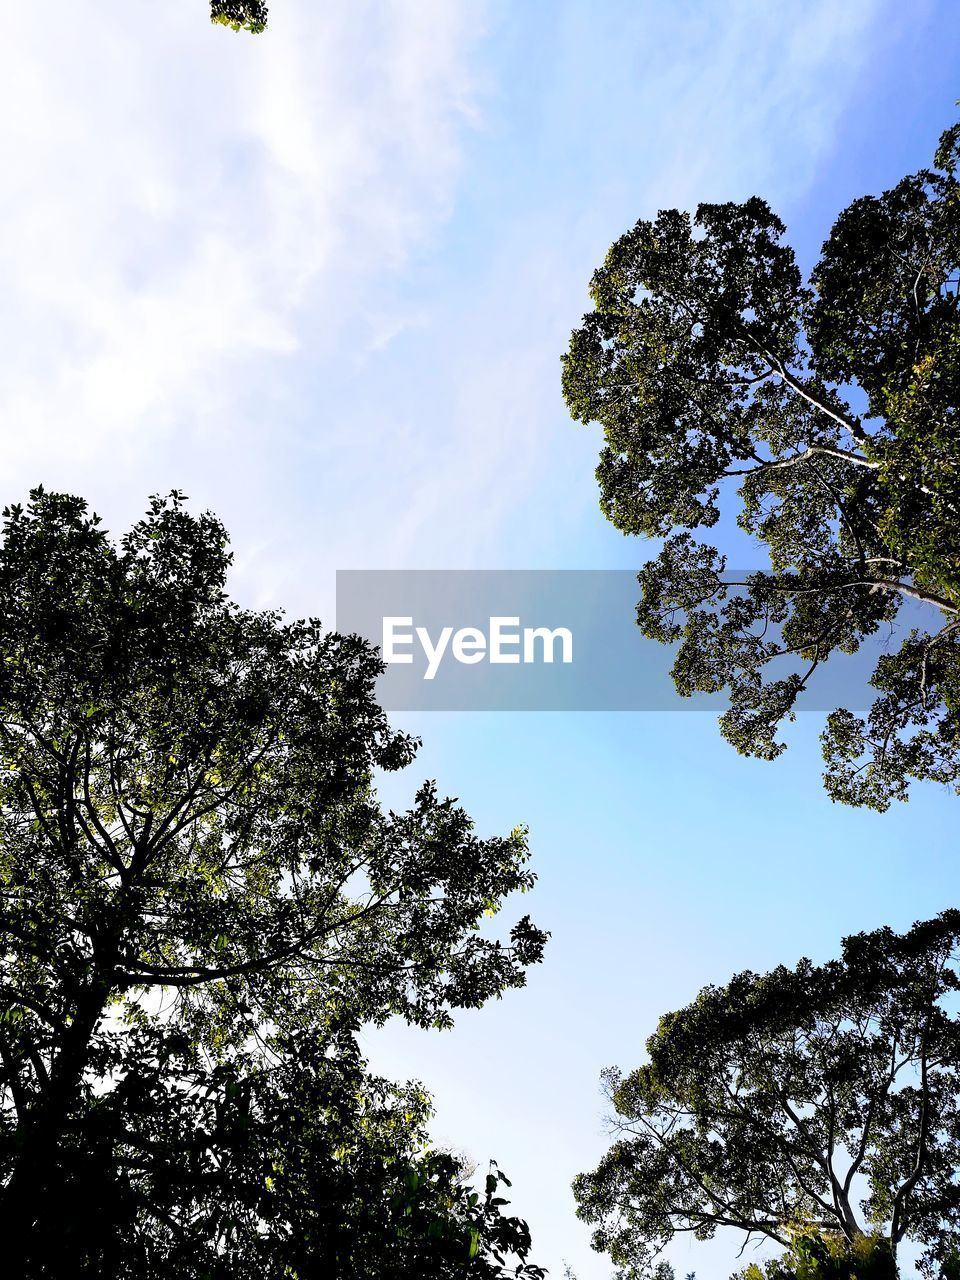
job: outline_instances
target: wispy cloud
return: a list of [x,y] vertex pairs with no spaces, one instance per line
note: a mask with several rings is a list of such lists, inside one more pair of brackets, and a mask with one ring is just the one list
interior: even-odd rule
[[[479,52],[496,67],[495,89],[487,98],[481,140],[473,140],[457,221],[458,251],[434,280],[429,321],[409,336],[406,360],[415,373],[381,400],[378,444],[383,475],[400,476],[405,503],[391,510],[391,536],[380,538],[381,554],[416,564],[459,565],[569,563],[582,517],[595,513],[595,436],[571,426],[560,399],[558,358],[588,301],[587,282],[614,237],[661,207],[763,194],[781,208],[800,197],[837,142],[837,126],[869,66],[886,0],[854,0],[840,7],[826,0],[771,6],[755,0],[651,6],[613,0],[605,5],[536,3],[498,6],[490,40]],[[411,416],[418,425],[413,449],[404,426]]]
[[7,493],[23,480],[137,474],[179,451],[186,476],[196,469],[190,454],[222,446],[224,470],[243,470],[249,398],[257,393],[256,378],[283,379],[296,355],[316,362],[348,344],[375,347],[402,330],[407,319],[390,281],[450,211],[460,166],[461,132],[477,114],[469,62],[484,8],[421,0],[336,5],[278,4],[267,38],[253,39],[208,26],[202,0],[185,0],[158,7],[103,0],[94,17],[84,6],[16,6],[5,16],[0,61],[2,200],[0,204],[0,421],[0,451]]
[[757,187],[789,195],[808,179],[864,60],[878,0],[769,7],[754,0],[681,6],[463,5],[444,0],[387,0],[321,5],[295,0],[275,5],[268,34],[256,39],[208,27],[201,0],[152,7],[102,0],[94,23],[80,6],[16,6],[6,17],[0,67],[4,193],[0,206],[0,455],[7,497],[38,481],[87,492],[112,520],[127,520],[150,490],[177,485],[220,510],[236,535],[243,576],[255,597],[328,612],[332,568],[363,564],[486,564],[559,554],[571,521],[594,503],[589,457],[574,440],[557,397],[557,355],[585,300],[584,283],[610,238],[656,204]]

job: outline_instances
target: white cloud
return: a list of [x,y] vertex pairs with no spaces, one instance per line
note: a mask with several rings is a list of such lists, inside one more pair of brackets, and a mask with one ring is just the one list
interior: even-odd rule
[[93,462],[115,464],[143,455],[159,437],[188,450],[195,433],[222,414],[220,434],[228,439],[241,423],[249,362],[302,349],[304,309],[314,301],[308,333],[312,356],[345,336],[375,344],[403,328],[404,316],[370,316],[369,279],[395,273],[449,211],[459,167],[461,129],[476,114],[468,57],[478,29],[477,9],[423,0],[335,5],[277,4],[268,35],[256,39],[209,26],[204,0],[152,6],[100,0],[94,20],[86,6],[14,6],[5,16],[0,68],[4,194],[0,209],[0,341],[6,354],[0,396],[6,481],[72,463],[81,474]]
[[[541,561],[595,497],[589,472],[594,446],[568,424],[559,399],[557,357],[584,304],[586,279],[614,234],[658,204],[750,188],[792,194],[809,179],[866,56],[876,0],[788,6],[788,14],[753,0],[641,11],[636,5],[464,5],[447,0],[367,0],[366,4],[277,0],[265,36],[236,35],[207,24],[204,0],[150,6],[100,0],[94,21],[82,6],[15,6],[7,16],[0,60],[4,194],[0,204],[0,454],[6,499],[38,481],[88,494],[110,521],[126,522],[152,490],[178,486],[221,513],[233,533],[249,595],[328,616],[334,566],[517,563],[530,539]],[[453,246],[438,236],[458,207]]]

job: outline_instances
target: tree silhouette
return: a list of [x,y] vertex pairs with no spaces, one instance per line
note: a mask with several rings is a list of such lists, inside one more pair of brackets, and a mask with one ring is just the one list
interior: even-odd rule
[[238,1276],[325,1275],[428,1274],[427,1255],[470,1262],[477,1274],[497,1274],[496,1242],[529,1248],[523,1224],[498,1217],[502,1196],[469,1196],[456,1161],[428,1150],[423,1097],[368,1078],[353,1041],[359,1027],[399,1016],[419,1026],[449,1026],[455,1009],[473,1007],[524,981],[525,968],[540,959],[545,937],[525,916],[503,937],[486,936],[479,926],[507,895],[532,885],[522,828],[504,838],[478,839],[465,812],[425,783],[408,813],[383,812],[373,790],[374,771],[409,765],[417,743],[390,730],[373,696],[380,659],[361,639],[323,633],[318,623],[240,609],[226,596],[227,538],[215,517],[189,515],[179,493],[158,501],[116,546],[80,499],[35,491],[28,507],[6,509],[0,557],[0,1203],[7,1263],[22,1275]]

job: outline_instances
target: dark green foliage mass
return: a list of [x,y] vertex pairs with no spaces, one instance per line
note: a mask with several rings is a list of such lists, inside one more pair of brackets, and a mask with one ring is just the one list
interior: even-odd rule
[[819,1233],[800,1233],[794,1236],[788,1250],[778,1258],[768,1260],[763,1264],[751,1263],[732,1280],[895,1280],[898,1274],[895,1256],[887,1240],[880,1234],[864,1235],[851,1241],[836,1233],[823,1232]]
[[268,5],[261,0],[211,0],[211,22],[231,27],[234,31],[245,30],[258,35],[266,29],[268,15]]
[[[742,972],[724,988],[706,987],[690,1006],[665,1016],[647,1044],[649,1062],[627,1075],[606,1073],[617,1138],[596,1170],[575,1181],[579,1215],[595,1226],[594,1246],[610,1254],[622,1277],[649,1277],[659,1252],[680,1232],[705,1240],[725,1226],[747,1238],[777,1243],[787,1252],[767,1270],[768,1280],[853,1280],[893,1280],[898,1248],[907,1239],[920,1248],[923,1274],[953,1278],[960,1239],[960,1043],[960,912],[950,911],[899,936],[887,928],[845,939],[842,958],[817,967],[807,960],[762,976]],[[746,1280],[762,1280],[751,1268]]]
[[532,885],[522,829],[505,838],[478,839],[464,810],[424,784],[409,812],[383,812],[373,790],[373,773],[408,765],[417,744],[390,730],[373,696],[381,660],[363,641],[232,604],[223,588],[230,559],[224,529],[211,515],[190,516],[179,495],[153,501],[146,516],[115,546],[80,499],[36,492],[27,508],[7,509],[0,551],[0,1198],[5,1263],[23,1276],[250,1277],[501,1275],[496,1253],[527,1255],[524,1224],[501,1216],[497,1188],[471,1196],[458,1161],[428,1148],[423,1092],[369,1077],[354,1043],[358,1029],[398,1015],[419,1026],[449,1026],[455,1009],[472,1008],[524,981],[525,968],[540,959],[545,937],[524,916],[499,940],[479,928],[507,895]]
[[[605,443],[597,472],[605,515],[625,533],[665,540],[662,551],[642,572],[639,624],[646,636],[679,646],[673,677],[680,693],[727,691],[731,705],[720,721],[723,734],[743,753],[769,759],[784,750],[778,732],[818,669],[833,655],[856,652],[868,639],[882,650],[872,681],[878,695],[864,719],[842,708],[830,715],[823,740],[827,789],[835,800],[882,809],[907,795],[912,779],[930,779],[960,787],[960,297],[960,184],[956,175],[960,125],[944,133],[932,168],[907,177],[882,196],[857,199],[837,220],[808,285],[803,282],[779,219],[762,200],[698,206],[695,218],[673,209],[638,224],[614,244],[590,285],[594,308],[572,336],[563,371],[565,397],[575,419],[603,424]],[[728,509],[768,555],[770,568],[731,584],[724,557],[694,532],[713,527]],[[918,627],[892,629],[905,600],[924,615]]]

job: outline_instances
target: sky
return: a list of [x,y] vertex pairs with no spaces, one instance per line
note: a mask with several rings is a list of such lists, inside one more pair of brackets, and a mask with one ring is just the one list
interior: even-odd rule
[[[83,494],[118,533],[143,511],[148,494],[178,488],[226,521],[237,557],[231,587],[242,603],[332,619],[337,569],[636,569],[646,553],[602,521],[593,477],[598,432],[570,423],[559,392],[559,356],[588,302],[586,284],[614,237],[660,208],[763,195],[779,211],[806,266],[844,204],[927,162],[960,94],[950,55],[960,44],[960,10],[948,0],[782,0],[602,0],[379,0],[272,0],[268,33],[256,38],[209,26],[204,0],[100,0],[92,7],[54,0],[44,6],[5,3],[0,51],[0,469],[3,501],[20,501],[34,484]],[[423,1080],[436,1096],[435,1136],[484,1162],[493,1155],[513,1179],[514,1208],[531,1222],[538,1259],[559,1277],[567,1260],[582,1280],[610,1274],[574,1214],[570,1183],[606,1146],[599,1072],[609,1064],[636,1065],[659,1016],[740,969],[830,957],[845,934],[889,923],[899,928],[957,902],[955,799],[930,786],[885,816],[833,807],[819,786],[818,716],[801,715],[785,756],[772,765],[740,759],[720,739],[709,713],[435,713],[394,717],[425,740],[417,763],[385,790],[391,804],[410,798],[422,776],[461,798],[485,834],[528,823],[538,886],[521,907],[553,936],[527,987],[435,1034],[394,1026],[364,1038],[376,1070]],[[735,1243],[676,1249],[676,1267],[707,1280],[731,1274]]]

